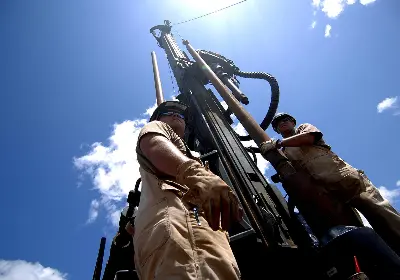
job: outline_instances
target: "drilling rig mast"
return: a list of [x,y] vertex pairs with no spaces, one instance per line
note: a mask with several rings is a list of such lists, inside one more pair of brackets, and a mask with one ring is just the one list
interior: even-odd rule
[[[371,229],[362,227],[362,223],[350,207],[333,202],[315,189],[310,176],[296,171],[281,151],[276,149],[264,153],[259,145],[271,139],[265,132],[277,110],[279,99],[279,87],[275,78],[270,74],[258,72],[243,72],[232,61],[217,53],[201,50],[195,50],[187,40],[182,40],[193,60],[185,52],[180,49],[171,32],[172,25],[166,20],[163,25],[154,26],[150,30],[159,45],[165,52],[181,94],[176,98],[187,105],[189,110],[184,139],[191,150],[198,152],[202,161],[207,161],[212,172],[221,177],[237,195],[245,212],[242,222],[234,225],[230,231],[230,244],[244,279],[259,279],[263,277],[270,279],[347,279],[354,271],[353,258],[356,253],[362,267],[368,264],[375,264],[375,270],[371,270],[370,274],[385,278],[370,278],[373,279],[394,279],[389,275],[400,275],[400,260]],[[270,106],[264,119],[259,125],[254,119],[242,106],[249,103],[249,99],[239,88],[237,77],[263,79],[269,83],[272,92]],[[289,197],[289,204],[285,199],[275,185],[269,183],[257,167],[255,153],[260,153],[275,169],[274,182],[281,182]],[[152,56],[157,105],[164,100],[155,52]],[[239,136],[232,127],[232,113],[248,132],[247,136]],[[225,110],[212,90],[205,87],[211,83],[229,107]],[[301,221],[305,220],[320,243],[319,246]],[[257,147],[245,147],[241,141],[254,140]],[[136,205],[140,194],[137,182],[134,194]],[[371,254],[380,255],[380,261],[366,256]],[[382,260],[391,265],[385,266],[386,272],[382,272]],[[299,209],[302,219],[294,211],[295,206]],[[367,241],[376,244],[371,247],[365,245]],[[337,246],[344,246],[343,251],[337,250]],[[108,276],[102,280],[113,280]],[[110,271],[116,271],[115,264]]]

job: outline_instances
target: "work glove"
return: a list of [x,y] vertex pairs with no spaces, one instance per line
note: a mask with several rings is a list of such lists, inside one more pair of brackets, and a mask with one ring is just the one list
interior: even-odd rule
[[185,185],[190,189],[184,195],[182,199],[187,202],[196,206],[204,212],[204,217],[208,222],[210,226],[213,230],[218,230],[220,227],[224,230],[228,230],[231,223],[242,219],[243,215],[243,211],[240,206],[238,198],[236,196],[227,184],[219,177],[208,170],[195,160],[191,160],[181,164],[178,168],[177,173],[176,182],[180,184]]
[[281,148],[281,140],[277,139],[273,139],[266,141],[260,144],[260,151],[262,155],[264,155],[270,151],[270,150],[277,149]]

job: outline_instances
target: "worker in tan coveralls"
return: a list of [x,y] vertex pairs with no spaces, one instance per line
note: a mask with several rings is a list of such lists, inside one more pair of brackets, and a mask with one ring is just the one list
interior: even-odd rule
[[200,161],[191,156],[190,151],[182,139],[185,128],[185,120],[186,106],[180,102],[168,101],[159,105],[148,122],[140,132],[136,150],[139,164],[142,183],[140,203],[136,214],[134,242],[136,268],[140,279],[240,279],[240,273],[234,256],[231,249],[226,231],[231,222],[240,220],[243,213],[237,198],[226,183],[203,166]]
[[302,124],[296,128],[296,119],[285,113],[280,113],[275,116],[272,122],[273,129],[284,137],[282,140],[271,140],[265,144],[271,148],[281,148],[284,153],[292,163],[296,170],[302,170],[309,173],[315,179],[323,185],[331,195],[340,201],[346,203],[360,211],[367,219],[376,232],[385,240],[390,247],[400,255],[400,215],[390,204],[387,200],[382,197],[378,190],[367,177],[364,172],[353,167],[336,155],[326,143],[323,138],[323,134],[314,126],[308,123]]

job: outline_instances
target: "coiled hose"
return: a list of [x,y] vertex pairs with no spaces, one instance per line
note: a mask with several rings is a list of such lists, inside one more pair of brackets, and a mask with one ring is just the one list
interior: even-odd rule
[[[263,120],[260,124],[260,127],[265,131],[271,123],[276,113],[278,107],[280,94],[279,87],[277,80],[271,75],[267,73],[261,72],[245,72],[238,70],[240,69],[235,69],[234,74],[241,77],[246,78],[258,79],[262,79],[266,80],[270,84],[271,90],[271,99],[269,108],[267,113]],[[243,136],[240,135],[239,137],[241,141],[248,141],[253,139],[249,135]]]

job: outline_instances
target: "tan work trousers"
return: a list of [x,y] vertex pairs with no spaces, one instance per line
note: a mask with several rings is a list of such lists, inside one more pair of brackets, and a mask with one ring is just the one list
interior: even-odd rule
[[374,229],[396,253],[400,256],[400,215],[387,200],[383,198],[379,191],[362,171],[359,171],[361,184],[361,192],[348,202],[350,205],[355,208],[363,214]]
[[199,215],[200,224],[199,226],[193,212],[173,191],[161,191],[157,193],[163,195],[150,205],[138,211],[135,222],[135,234],[134,238],[135,254],[135,263],[139,279],[166,279],[170,280],[179,279],[230,279],[240,279],[240,273],[234,256],[230,247],[228,237],[225,232],[212,230],[205,219]]

